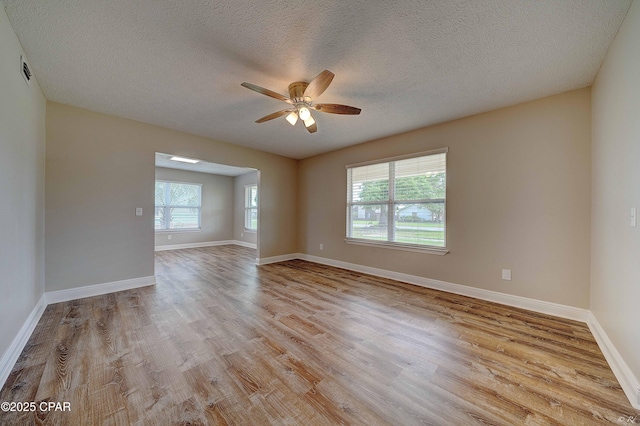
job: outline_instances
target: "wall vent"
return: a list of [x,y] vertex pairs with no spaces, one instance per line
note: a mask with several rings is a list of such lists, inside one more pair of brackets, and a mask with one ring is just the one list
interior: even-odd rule
[[26,59],[21,54],[20,58],[20,62],[21,74],[23,77],[26,83],[30,86],[30,82],[33,77],[32,72],[30,67],[26,61]]

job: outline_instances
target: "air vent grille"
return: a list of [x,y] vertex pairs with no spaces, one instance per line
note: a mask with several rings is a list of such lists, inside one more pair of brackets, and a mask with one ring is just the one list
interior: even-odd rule
[[21,55],[20,57],[21,73],[27,85],[30,85],[30,82],[32,78],[32,73],[30,67],[23,56]]

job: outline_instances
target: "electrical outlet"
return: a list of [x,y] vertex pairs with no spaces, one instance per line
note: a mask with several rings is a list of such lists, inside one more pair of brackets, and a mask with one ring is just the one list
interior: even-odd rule
[[243,231],[242,233],[241,231],[241,237],[245,236],[244,235]]
[[170,234],[168,234],[167,239],[170,240],[172,239],[172,235]]
[[319,246],[320,250],[323,250],[323,245],[321,242]]
[[136,208],[135,211],[136,216],[142,216],[143,212],[143,209],[141,208]]
[[502,279],[505,280],[511,280],[511,270],[509,269],[502,269]]
[[630,209],[630,223],[631,227],[636,227],[637,225],[637,210],[635,207]]

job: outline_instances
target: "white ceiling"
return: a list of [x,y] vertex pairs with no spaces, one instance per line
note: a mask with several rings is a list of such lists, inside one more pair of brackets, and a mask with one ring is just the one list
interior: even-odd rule
[[[122,0],[96,1],[58,0],[4,0],[6,11],[47,99],[201,135],[299,159],[362,142],[590,85],[632,0],[448,0],[436,1],[414,0],[284,0],[268,2],[245,0],[222,1]],[[359,117],[314,113],[319,131],[310,135],[299,122],[294,129],[282,117],[259,125],[254,120],[283,108],[287,105],[239,86],[246,81],[286,95],[289,82],[311,79],[325,68],[337,74],[331,85],[317,101],[350,105],[363,109]]]
[[256,171],[254,170],[256,169],[239,167],[207,162],[201,160],[197,163],[188,163],[171,160],[172,154],[155,153],[155,161],[156,167],[160,167],[183,170],[227,176],[237,176]]

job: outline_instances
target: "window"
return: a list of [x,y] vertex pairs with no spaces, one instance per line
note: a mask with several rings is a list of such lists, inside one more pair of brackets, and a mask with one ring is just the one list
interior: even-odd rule
[[162,181],[155,181],[155,231],[170,230],[201,230],[201,184],[196,184]]
[[447,148],[409,157],[399,157],[383,162],[366,163],[347,166],[347,243],[372,244],[444,254],[446,253],[446,155]]
[[258,223],[258,189],[257,185],[253,184],[254,185],[245,185],[245,230],[257,231]]

